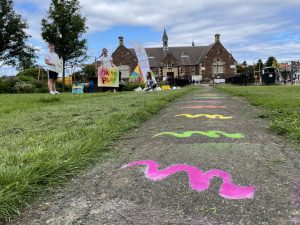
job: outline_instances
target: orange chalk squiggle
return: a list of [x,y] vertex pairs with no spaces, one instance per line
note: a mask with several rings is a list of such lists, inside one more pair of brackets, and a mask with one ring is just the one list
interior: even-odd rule
[[187,106],[182,108],[186,109],[224,109],[227,107],[225,106]]

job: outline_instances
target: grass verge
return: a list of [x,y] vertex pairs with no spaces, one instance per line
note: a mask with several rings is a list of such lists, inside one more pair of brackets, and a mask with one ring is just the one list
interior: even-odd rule
[[136,93],[132,92],[122,93],[108,93],[81,95],[64,94],[59,96],[51,96],[47,94],[0,95],[0,214],[0,221],[8,220],[13,216],[19,214],[21,208],[33,201],[35,197],[63,183],[83,170],[86,166],[99,161],[112,143],[126,131],[136,127],[168,103],[178,97],[190,92],[194,88],[185,88],[180,90],[154,93]]
[[248,87],[240,86],[222,85],[217,87],[230,94],[237,96],[245,97],[252,105],[261,107],[265,111],[259,116],[262,118],[269,118],[272,122],[270,129],[280,135],[284,135],[290,139],[300,143],[300,86],[246,86]]

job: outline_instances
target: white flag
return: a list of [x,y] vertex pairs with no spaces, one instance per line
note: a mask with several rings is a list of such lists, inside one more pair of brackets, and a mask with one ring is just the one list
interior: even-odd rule
[[133,46],[138,60],[138,64],[139,64],[141,69],[142,75],[145,81],[147,80],[146,75],[147,77],[147,72],[150,72],[150,69],[148,57],[146,52],[144,48],[140,44],[134,43]]

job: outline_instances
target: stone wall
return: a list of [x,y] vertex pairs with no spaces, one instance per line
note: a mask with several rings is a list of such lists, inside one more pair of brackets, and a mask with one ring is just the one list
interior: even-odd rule
[[112,55],[113,61],[116,66],[125,65],[129,66],[130,70],[130,74],[133,72],[136,67],[138,63],[138,61],[135,55],[134,55],[123,45],[119,45],[119,47],[114,51]]
[[[235,59],[232,56],[224,47],[218,40],[203,60],[202,62],[202,66],[205,67],[205,71],[202,71],[203,79],[206,80],[211,80],[213,79],[213,75],[215,75],[216,79],[219,75],[219,78],[227,78],[235,75],[235,68],[230,68],[231,65],[235,65],[236,63]],[[213,74],[213,61],[217,59],[220,60],[224,62],[225,62],[224,70],[223,74]]]

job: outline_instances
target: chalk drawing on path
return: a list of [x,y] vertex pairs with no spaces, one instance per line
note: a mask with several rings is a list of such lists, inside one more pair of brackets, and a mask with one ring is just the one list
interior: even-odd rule
[[213,103],[211,104],[218,103],[223,103],[223,101],[221,100],[194,100],[190,102],[182,102],[185,103]]
[[154,181],[158,181],[166,179],[167,177],[182,171],[187,173],[189,178],[189,182],[190,188],[196,191],[201,192],[209,189],[210,184],[210,180],[216,177],[222,178],[223,182],[219,191],[219,195],[224,198],[229,199],[249,199],[254,198],[255,188],[254,186],[240,186],[233,183],[230,175],[228,172],[216,169],[211,170],[204,172],[196,167],[190,165],[182,164],[175,164],[170,166],[163,170],[158,170],[159,164],[152,160],[145,160],[133,162],[123,166],[121,169],[138,165],[142,165],[146,166],[145,172],[146,178]]
[[227,97],[218,97],[214,96],[208,97],[209,96],[204,96],[202,97],[194,97],[197,99],[224,99]]
[[228,107],[224,106],[214,106],[208,105],[210,106],[191,106],[181,107],[184,109],[224,109]]
[[187,131],[182,133],[170,132],[162,132],[158,134],[155,135],[154,138],[156,137],[165,136],[173,136],[179,138],[186,138],[191,137],[191,136],[196,134],[213,138],[218,138],[222,136],[229,138],[236,139],[240,139],[245,137],[243,134],[237,133],[232,134],[220,131]]
[[203,97],[201,96],[206,97],[217,97],[220,95],[208,93],[204,93],[206,94],[201,94],[196,96],[200,96]]
[[194,115],[190,114],[178,114],[180,115],[176,115],[176,117],[180,117],[193,118],[205,117],[209,119],[222,119],[226,120],[234,118],[230,116],[225,116],[218,114],[198,114]]

